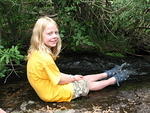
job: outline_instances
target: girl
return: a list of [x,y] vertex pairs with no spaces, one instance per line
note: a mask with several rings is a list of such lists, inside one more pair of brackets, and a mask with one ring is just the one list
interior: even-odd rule
[[[71,100],[81,96],[86,96],[89,92],[90,91],[95,91],[100,90],[106,87],[107,86],[112,85],[117,83],[119,86],[119,83],[127,79],[128,77],[128,73],[124,70],[121,71],[122,67],[123,66],[118,66],[110,70],[100,74],[88,75],[84,76],[80,75],[76,75],[74,76],[66,74],[60,72],[54,61],[57,57],[61,49],[61,39],[59,35],[59,32],[58,27],[56,23],[53,19],[50,18],[45,16],[38,19],[33,29],[33,31],[31,39],[31,44],[28,53],[27,60],[28,58],[27,69],[27,75],[29,82],[37,94],[43,101],[48,102],[63,102],[67,101],[67,102],[71,101]],[[106,80],[102,80],[100,79],[105,79],[103,78],[109,78]]]

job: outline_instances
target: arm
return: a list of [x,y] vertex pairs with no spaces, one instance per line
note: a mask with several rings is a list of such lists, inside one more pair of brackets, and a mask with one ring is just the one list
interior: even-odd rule
[[65,84],[69,83],[80,80],[84,77],[80,75],[78,75],[72,76],[67,74],[61,73],[61,77],[59,83],[57,84]]

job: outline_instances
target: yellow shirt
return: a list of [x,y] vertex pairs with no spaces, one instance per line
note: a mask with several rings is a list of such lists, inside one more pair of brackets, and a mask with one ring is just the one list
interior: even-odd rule
[[59,85],[58,83],[60,80],[60,78],[61,74],[52,57],[51,56],[51,55],[38,51],[34,51],[28,60],[27,67],[27,75],[29,82],[33,88],[36,92],[39,97],[44,101],[49,102],[58,102],[71,101],[73,94],[73,87],[72,83],[67,84],[63,85]]

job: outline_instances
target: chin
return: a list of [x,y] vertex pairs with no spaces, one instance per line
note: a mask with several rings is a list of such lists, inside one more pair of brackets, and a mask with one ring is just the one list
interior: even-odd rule
[[55,45],[50,45],[50,47],[56,47],[56,43]]

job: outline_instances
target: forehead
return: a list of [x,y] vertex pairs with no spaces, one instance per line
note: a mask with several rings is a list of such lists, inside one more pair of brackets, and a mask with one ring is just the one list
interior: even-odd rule
[[45,28],[45,30],[58,30],[57,25],[53,23],[48,23]]

